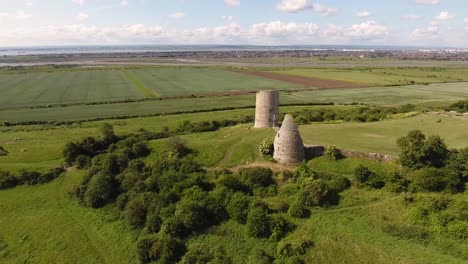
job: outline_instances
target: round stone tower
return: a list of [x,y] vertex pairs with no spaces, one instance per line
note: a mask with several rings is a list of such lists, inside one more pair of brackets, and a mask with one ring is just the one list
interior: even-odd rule
[[303,161],[305,157],[304,150],[304,145],[301,137],[299,131],[298,127],[291,115],[287,114],[284,119],[281,127],[275,138],[274,143],[274,159],[279,163],[288,165],[297,164]]
[[279,106],[279,92],[274,90],[266,90],[257,92],[256,99],[256,107],[255,124],[255,128],[269,128],[278,126]]

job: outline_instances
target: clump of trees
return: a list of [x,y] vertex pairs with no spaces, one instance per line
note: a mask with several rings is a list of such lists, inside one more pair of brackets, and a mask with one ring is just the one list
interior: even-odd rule
[[[349,180],[341,176],[314,172],[305,163],[291,174],[289,185],[295,190],[293,194],[288,196],[284,203],[278,206],[265,203],[263,198],[277,196],[279,187],[273,172],[266,168],[244,168],[235,173],[228,171],[206,171],[193,160],[190,149],[180,138],[168,139],[168,154],[161,154],[153,163],[145,163],[143,159],[152,152],[146,146],[145,131],[123,137],[116,137],[111,127],[105,126],[101,131],[101,136],[96,139],[86,139],[74,144],[78,148],[69,148],[88,151],[64,152],[65,157],[73,157],[73,164],[80,168],[86,168],[87,172],[81,183],[70,193],[84,206],[98,208],[111,205],[115,207],[131,228],[144,230],[137,244],[137,251],[141,262],[173,263],[180,261],[184,263],[219,261],[226,264],[231,262],[222,247],[203,250],[198,247],[187,248],[186,243],[187,238],[207,228],[229,220],[235,221],[243,226],[247,236],[281,242],[285,236],[295,228],[294,224],[285,218],[283,214],[288,213],[294,217],[309,217],[311,206],[324,206],[335,204],[339,198],[339,193],[350,186]],[[266,259],[300,257],[312,246],[287,245],[274,256],[259,253],[251,258]]]
[[384,187],[390,191],[397,192],[413,191],[418,192],[445,192],[452,193],[464,191],[464,185],[468,180],[468,148],[457,150],[458,149],[449,150],[447,146],[439,136],[431,136],[427,137],[419,130],[409,132],[407,136],[399,138],[397,142],[401,149],[399,161],[405,170],[398,172],[389,172],[385,175],[381,175],[363,166],[357,167],[354,173],[355,179],[358,186],[379,189]]
[[463,100],[465,101],[459,101],[451,105],[447,108],[444,110],[451,111],[456,111],[460,113],[464,113],[468,112],[468,100]]

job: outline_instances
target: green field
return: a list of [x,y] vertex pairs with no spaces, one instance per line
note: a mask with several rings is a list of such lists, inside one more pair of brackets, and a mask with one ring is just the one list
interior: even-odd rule
[[89,69],[51,70],[41,70],[18,72],[0,71],[0,109],[61,104],[71,104],[147,98],[175,96],[187,96],[210,93],[222,93],[240,91],[251,91],[274,88],[284,90],[305,88],[301,86],[278,81],[245,75],[228,70],[213,68],[159,68],[125,69],[121,68],[109,69],[90,68]]
[[[254,107],[255,103],[255,94],[247,95],[173,99],[123,103],[90,105],[78,105],[56,108],[24,109],[10,109],[0,110],[0,122],[55,121],[85,120],[100,117],[108,118],[119,116],[129,116],[171,113],[206,110],[229,107],[236,108],[249,106]],[[331,102],[338,104],[349,104],[354,102],[370,104],[385,105],[415,104],[420,103],[454,101],[468,98],[468,83],[448,83],[444,84],[413,86],[369,88],[353,89],[339,89],[292,92],[282,92],[280,104],[326,103]]]
[[464,68],[379,68],[352,68],[348,69],[344,68],[335,69],[331,68],[320,68],[316,69],[296,69],[274,70],[274,72],[305,77],[310,77],[353,82],[362,83],[376,86],[391,85],[403,85],[427,83],[459,82],[468,81],[468,69]]

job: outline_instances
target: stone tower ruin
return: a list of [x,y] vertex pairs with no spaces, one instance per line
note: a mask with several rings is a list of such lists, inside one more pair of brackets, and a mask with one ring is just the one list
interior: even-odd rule
[[298,127],[291,115],[287,114],[284,119],[282,125],[277,134],[274,141],[274,159],[279,163],[288,165],[297,164],[301,162],[305,159],[304,146],[302,139],[300,135]]
[[279,92],[274,90],[265,90],[257,92],[256,98],[256,107],[255,124],[255,128],[269,128],[278,126],[279,106]]

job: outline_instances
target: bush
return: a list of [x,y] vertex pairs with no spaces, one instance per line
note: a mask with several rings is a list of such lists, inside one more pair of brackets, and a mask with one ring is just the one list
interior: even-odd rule
[[248,214],[246,224],[247,222],[247,234],[252,237],[259,238],[265,238],[271,236],[270,223],[271,219],[267,212],[266,208],[258,207],[253,207],[249,210]]
[[325,156],[330,159],[335,160],[339,160],[343,158],[344,157],[340,149],[335,146],[331,146],[326,149],[326,151]]
[[178,158],[184,157],[190,153],[190,149],[188,148],[186,143],[182,138],[178,137],[173,137],[168,140],[168,145],[170,149],[172,154],[176,157],[180,157]]
[[91,158],[87,156],[83,155],[78,155],[75,162],[77,169],[84,169],[88,168],[91,164]]
[[151,152],[151,151],[148,147],[146,143],[142,142],[137,142],[139,143],[135,143],[132,148],[132,151],[136,158],[140,158],[148,156]]
[[248,168],[240,170],[239,175],[242,182],[246,185],[252,189],[262,187],[267,187],[275,183],[272,177],[273,173],[271,169],[267,168],[259,167],[255,167],[257,168]]
[[1,146],[0,147],[0,156],[6,156],[8,153],[8,151]]
[[271,264],[274,262],[274,258],[266,253],[265,251],[261,250],[260,251],[256,251],[252,254],[249,257],[247,263],[250,264]]
[[0,189],[3,189],[12,188],[18,185],[18,179],[14,175],[9,172],[4,171],[0,171]]
[[231,196],[228,203],[226,207],[228,213],[231,219],[235,220],[239,223],[244,224],[246,223],[248,211],[250,203],[250,197],[242,193],[238,192],[237,192]]
[[411,179],[412,181],[411,186],[414,190],[424,192],[439,192],[443,191],[447,192],[452,193],[458,192],[463,190],[463,184],[459,176],[455,171],[448,169],[426,168],[421,170],[413,172],[411,175]]
[[88,185],[84,194],[84,204],[90,207],[96,208],[100,207],[104,205],[112,198],[115,193],[115,182],[111,175],[101,172],[100,172],[92,177]]
[[309,216],[309,211],[303,204],[298,201],[294,201],[290,206],[288,212],[289,215],[295,218],[305,218]]
[[457,221],[449,223],[448,224],[446,228],[448,235],[456,239],[460,239],[462,241],[466,241],[468,238],[468,222],[464,221]]
[[270,139],[266,139],[262,141],[259,146],[260,153],[261,153],[266,156],[270,156],[273,155],[274,149],[274,145],[272,140]]
[[314,247],[315,245],[313,241],[309,240],[304,240],[297,244],[295,244],[287,242],[283,243],[279,243],[277,247],[277,257],[279,258],[283,258],[295,257],[293,256],[299,257],[305,255],[309,249]]
[[228,257],[224,248],[220,246],[212,248],[211,245],[200,244],[202,245],[197,245],[189,250],[183,257],[179,263],[184,264],[200,264],[204,263],[221,264],[229,264],[233,261]]
[[270,226],[271,234],[270,238],[275,241],[280,241],[292,228],[292,224],[290,223],[282,217],[280,216],[272,216],[270,222]]
[[134,229],[143,227],[145,225],[147,213],[147,209],[145,205],[145,203],[142,197],[138,197],[129,201],[126,206],[125,215],[127,222],[131,228],[135,228]]
[[354,174],[355,177],[357,182],[363,185],[369,186],[369,187],[377,189],[383,188],[385,186],[385,182],[382,176],[381,176],[376,173],[371,171],[366,167],[362,165],[360,165],[355,169]]

